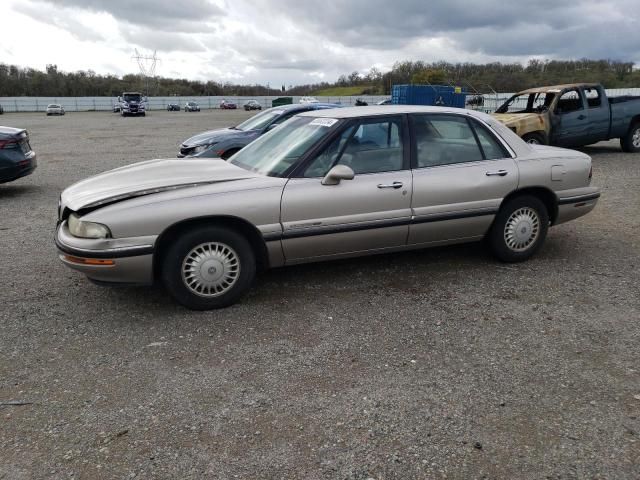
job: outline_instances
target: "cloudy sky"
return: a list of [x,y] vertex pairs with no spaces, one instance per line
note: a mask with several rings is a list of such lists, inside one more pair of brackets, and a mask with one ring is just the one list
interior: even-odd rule
[[633,61],[640,65],[640,11],[637,0],[574,0],[567,2],[552,0],[507,1],[503,0],[324,0],[315,2],[300,0],[0,0],[0,62],[44,69],[49,62],[66,71],[91,69],[99,73],[137,73],[138,68],[133,56],[135,48],[146,55],[155,50],[159,59],[156,73],[162,76],[252,84],[270,84],[274,86],[335,80],[340,74],[358,70],[363,72],[374,66],[385,72],[398,60],[457,61],[484,62],[488,61],[525,62],[530,58],[606,58]]

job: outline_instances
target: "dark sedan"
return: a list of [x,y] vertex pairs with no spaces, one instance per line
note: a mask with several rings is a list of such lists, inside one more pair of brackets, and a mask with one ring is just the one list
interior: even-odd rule
[[260,136],[295,115],[306,111],[338,108],[342,105],[320,103],[298,104],[286,105],[265,110],[234,127],[223,129],[207,131],[194,136],[184,141],[180,147],[179,158],[185,157],[218,158],[226,159],[234,154]]
[[256,110],[260,110],[263,108],[262,107],[258,101],[254,100],[250,100],[244,104],[244,109],[245,111]]
[[222,100],[219,106],[221,110],[222,109],[237,109],[237,105],[235,102],[224,100]]
[[180,105],[177,103],[169,103],[167,106],[167,111],[180,111],[181,109]]
[[37,168],[36,155],[32,150],[29,141],[29,137],[26,130],[0,126],[0,183],[12,181],[30,174]]

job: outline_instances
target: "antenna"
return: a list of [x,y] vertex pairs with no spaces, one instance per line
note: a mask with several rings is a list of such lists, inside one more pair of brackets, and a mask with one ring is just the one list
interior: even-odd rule
[[135,54],[132,58],[136,60],[139,67],[141,76],[144,78],[146,87],[145,88],[146,90],[145,95],[149,95],[149,79],[154,77],[157,63],[159,59],[157,57],[156,50],[154,50],[153,55],[145,55],[141,54],[137,49],[134,49]]

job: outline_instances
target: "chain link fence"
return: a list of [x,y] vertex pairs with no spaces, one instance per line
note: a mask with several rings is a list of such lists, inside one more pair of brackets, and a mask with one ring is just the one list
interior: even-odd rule
[[[44,112],[49,104],[58,104],[63,106],[67,112],[95,111],[113,111],[114,106],[118,104],[117,98],[113,97],[0,97],[0,104],[6,112]],[[282,97],[272,96],[199,96],[191,97],[172,96],[168,97],[147,97],[146,110],[166,110],[169,104],[178,104],[182,110],[188,101],[196,101],[201,109],[218,109],[223,100],[234,102],[241,109],[250,100],[256,100],[264,109],[271,108],[272,101]],[[333,103],[351,106],[359,99],[371,105],[391,97],[387,96],[342,96],[340,97],[316,97],[319,102]],[[292,96],[293,103],[298,103],[302,96]]]
[[[96,111],[112,111],[117,102],[117,98],[113,97],[0,97],[0,104],[6,112],[44,112],[48,104],[61,104],[67,112]],[[223,100],[232,101],[241,109],[250,100],[255,100],[261,105],[263,109],[270,108],[273,100],[282,97],[272,96],[197,96],[193,97],[179,96],[172,96],[168,97],[149,97],[147,103],[147,110],[166,110],[169,104],[176,103],[183,109],[187,101],[196,101],[201,109],[218,109]],[[365,95],[355,96],[316,97],[319,102],[334,103],[353,107],[358,99],[370,105],[374,105],[379,102],[390,98],[390,96],[374,96]],[[483,100],[482,105],[468,105],[468,107],[488,113],[493,112],[513,94],[509,93],[482,94]],[[616,96],[633,95],[640,96],[640,88],[626,88],[622,89],[606,89],[607,95],[612,97]],[[292,96],[293,103],[298,103],[302,96]],[[467,102],[475,95],[467,94]]]

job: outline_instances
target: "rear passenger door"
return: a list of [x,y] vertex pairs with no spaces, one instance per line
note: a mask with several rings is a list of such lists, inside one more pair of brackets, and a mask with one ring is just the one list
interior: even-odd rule
[[413,186],[412,209],[413,217],[409,234],[409,244],[434,244],[480,238],[487,232],[504,197],[518,186],[518,170],[510,152],[489,128],[467,115],[447,114],[412,114],[410,120],[412,135],[412,150]]
[[588,126],[587,137],[583,143],[594,143],[608,138],[610,125],[610,109],[606,98],[603,91],[597,87],[589,87],[583,89],[587,106]]

